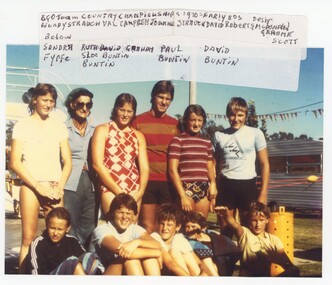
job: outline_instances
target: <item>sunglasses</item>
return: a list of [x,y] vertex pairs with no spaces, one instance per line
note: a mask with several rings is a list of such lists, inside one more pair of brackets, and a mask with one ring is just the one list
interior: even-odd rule
[[81,109],[85,106],[87,109],[91,109],[93,106],[93,102],[87,102],[89,103],[81,102],[77,102],[79,103],[75,103],[75,109]]

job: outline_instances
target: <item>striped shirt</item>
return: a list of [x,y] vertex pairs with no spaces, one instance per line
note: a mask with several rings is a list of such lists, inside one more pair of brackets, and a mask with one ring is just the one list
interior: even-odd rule
[[187,133],[183,133],[175,138],[174,137],[170,144],[168,154],[168,159],[179,159],[179,164],[178,171],[182,182],[198,182],[209,181],[208,175],[207,162],[213,160],[212,149],[212,144],[210,140],[201,136],[193,136]]
[[154,181],[167,181],[167,150],[170,142],[174,136],[179,134],[178,127],[178,120],[166,114],[159,118],[155,117],[150,111],[144,113],[137,116],[132,126],[144,134],[146,140],[150,171],[149,180]]

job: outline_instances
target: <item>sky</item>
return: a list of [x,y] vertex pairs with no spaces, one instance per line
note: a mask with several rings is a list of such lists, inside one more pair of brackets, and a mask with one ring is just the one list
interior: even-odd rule
[[[308,48],[307,53],[307,58],[301,61],[300,70],[299,86],[297,92],[257,88],[205,83],[196,82],[196,103],[202,105],[205,110],[217,124],[227,127],[228,123],[224,118],[226,106],[230,98],[236,96],[242,97],[248,101],[252,100],[256,103],[256,115],[279,114],[267,119],[267,131],[269,135],[279,131],[293,134],[297,136],[305,134],[314,139],[323,138],[323,112],[312,112],[323,108],[324,48]],[[82,85],[57,85],[60,91],[60,97],[56,107],[66,113],[63,103],[64,99],[71,90],[77,87],[85,87],[94,93],[94,105],[90,119],[95,125],[106,122],[109,118],[116,96],[123,92],[130,93],[135,96],[138,102],[137,115],[150,108],[150,92],[155,82],[149,81],[145,82],[137,82],[106,84]],[[38,69],[39,61],[39,45],[7,45],[7,66],[24,67]],[[173,81],[175,86],[175,97],[168,111],[171,116],[182,115],[189,102],[189,81]],[[7,86],[6,93],[6,102],[13,102],[22,103],[22,94],[29,88],[25,86]],[[17,76],[7,75],[7,83],[20,84],[32,87],[35,83],[32,78]],[[289,113],[288,117],[278,115],[282,113]],[[298,115],[290,115],[296,113]]]

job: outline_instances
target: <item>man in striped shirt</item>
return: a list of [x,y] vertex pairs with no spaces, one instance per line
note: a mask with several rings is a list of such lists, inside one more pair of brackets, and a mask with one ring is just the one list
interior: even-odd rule
[[155,213],[157,205],[164,203],[173,201],[170,184],[167,177],[167,152],[168,146],[173,137],[179,134],[178,120],[166,114],[167,111],[174,97],[174,87],[171,81],[162,80],[157,82],[154,86],[151,92],[151,109],[148,111],[137,116],[133,124],[134,127],[145,135],[150,170],[149,181],[142,199],[142,204],[139,219],[142,226],[151,234],[155,227]]

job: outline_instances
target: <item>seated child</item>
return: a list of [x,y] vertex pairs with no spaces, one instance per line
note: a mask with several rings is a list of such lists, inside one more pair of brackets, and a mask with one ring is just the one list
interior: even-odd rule
[[195,252],[202,261],[210,265],[216,266],[219,276],[232,276],[234,271],[236,262],[239,260],[241,252],[240,248],[229,238],[223,235],[219,235],[217,232],[207,230],[207,223],[205,217],[199,212],[190,211],[184,217],[184,233]]
[[205,276],[219,276],[214,268],[210,268],[203,263],[194,252],[187,239],[180,233],[178,233],[181,227],[183,212],[174,204],[165,203],[159,206],[156,213],[156,218],[158,223],[157,232],[152,233],[151,236],[158,240],[162,246],[162,257],[167,270],[162,271],[162,275],[185,275],[196,276],[200,275]]
[[98,256],[96,254],[87,252],[83,248],[76,237],[67,234],[70,228],[70,214],[65,208],[61,207],[53,208],[46,218],[46,230],[38,237],[30,245],[28,254],[26,258],[26,272],[24,273],[37,275],[39,274],[62,275],[91,275],[96,274],[99,265],[100,265]]
[[110,205],[109,211],[105,217],[106,222],[95,229],[92,235],[90,246],[90,251],[95,252],[99,255],[105,268],[104,274],[109,275],[120,275],[124,272],[128,275],[160,275],[161,259],[161,245],[147,233],[145,229],[138,225],[133,223],[138,210],[137,204],[134,198],[128,194],[122,193],[115,196]]
[[242,251],[242,256],[240,264],[240,276],[271,276],[271,264],[274,263],[280,265],[285,271],[278,276],[298,277],[300,272],[298,268],[293,264],[285,252],[284,247],[280,239],[275,235],[267,233],[265,229],[269,221],[269,210],[267,206],[259,202],[256,202],[251,205],[248,218],[249,224],[249,228],[240,225],[229,212],[228,207],[216,207],[215,211],[231,228],[234,232],[238,240],[238,244]]

